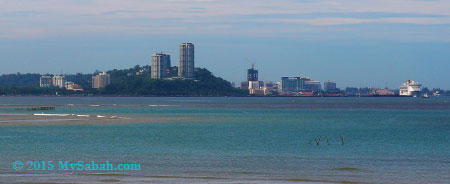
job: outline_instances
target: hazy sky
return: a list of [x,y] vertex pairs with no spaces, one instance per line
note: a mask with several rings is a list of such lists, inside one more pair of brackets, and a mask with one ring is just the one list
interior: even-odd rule
[[268,81],[279,81],[282,76],[307,76],[320,81],[332,80],[338,83],[338,87],[353,86],[367,86],[396,88],[407,79],[417,80],[429,87],[438,87],[450,89],[450,0],[444,0],[293,0],[95,0],[0,0],[0,73],[30,72],[35,73],[72,73],[79,72],[90,73],[96,70],[104,70],[150,64],[150,56],[158,51],[170,52],[173,65],[178,63],[178,48],[180,42],[194,42],[196,49],[196,67],[207,67],[216,75],[235,82],[245,81],[246,70],[253,62],[260,71],[260,79]]

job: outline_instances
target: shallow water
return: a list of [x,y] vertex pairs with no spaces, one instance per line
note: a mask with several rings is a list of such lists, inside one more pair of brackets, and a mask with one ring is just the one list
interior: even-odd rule
[[[0,101],[0,119],[5,114],[29,114],[36,113],[24,110],[30,106],[56,106],[56,110],[47,112],[54,114],[101,114],[122,116],[183,117],[192,118],[182,122],[166,122],[133,124],[51,125],[40,126],[39,121],[27,126],[0,126],[0,180],[7,182],[40,182],[55,183],[68,182],[91,183],[101,182],[184,183],[344,183],[348,182],[365,183],[448,183],[450,179],[450,98],[417,99],[413,98],[108,98],[2,97]],[[26,161],[30,160],[107,161],[114,163],[140,163],[142,171],[114,172],[80,172],[16,171],[11,167],[15,160]]]

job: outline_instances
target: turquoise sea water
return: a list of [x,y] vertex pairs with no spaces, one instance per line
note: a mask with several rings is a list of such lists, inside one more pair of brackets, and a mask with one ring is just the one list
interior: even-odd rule
[[[100,114],[133,117],[147,116],[153,118],[182,118],[179,122],[136,123],[120,124],[74,124],[40,125],[37,121],[33,125],[15,126],[11,122],[6,126],[0,126],[0,181],[8,183],[14,182],[57,183],[71,182],[80,183],[120,182],[125,183],[353,183],[450,183],[450,98],[443,97],[426,99],[414,98],[194,98],[93,98],[33,97],[1,97],[0,102],[0,121],[8,114],[33,114],[22,107],[45,105],[56,106],[56,110],[47,113]],[[15,160],[26,161],[30,160],[107,161],[114,163],[140,163],[142,171],[114,172],[78,172],[71,174],[67,172],[15,171],[11,166]],[[319,136],[321,140],[317,146]]]

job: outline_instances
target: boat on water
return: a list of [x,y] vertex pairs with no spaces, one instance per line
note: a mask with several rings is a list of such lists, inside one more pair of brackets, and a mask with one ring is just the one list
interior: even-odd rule
[[429,97],[428,93],[424,93],[423,98],[429,98]]
[[439,91],[435,91],[433,94],[433,96],[440,96],[440,92]]
[[404,96],[419,97],[421,90],[422,84],[419,84],[421,83],[415,81],[407,80],[408,81],[400,86],[400,90],[399,94],[400,96]]

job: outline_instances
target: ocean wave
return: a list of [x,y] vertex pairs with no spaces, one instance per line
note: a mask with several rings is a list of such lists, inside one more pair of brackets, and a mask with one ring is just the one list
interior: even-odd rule
[[51,116],[64,117],[72,115],[70,114],[48,114],[40,113],[36,113],[32,115],[37,116]]
[[147,106],[154,107],[168,107],[181,106],[179,105],[160,105],[152,104]]

